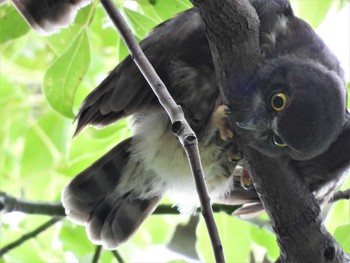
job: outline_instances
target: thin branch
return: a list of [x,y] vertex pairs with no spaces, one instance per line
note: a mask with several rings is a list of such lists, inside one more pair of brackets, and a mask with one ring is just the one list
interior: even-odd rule
[[26,241],[30,239],[35,237],[42,232],[43,232],[50,227],[62,219],[62,217],[54,217],[47,222],[30,232],[24,235],[20,238],[13,242],[7,245],[0,249],[0,256],[1,258],[4,254],[17,247],[24,243]]
[[103,246],[100,245],[96,246],[96,248],[92,261],[92,263],[98,263],[101,253],[102,249],[102,247]]
[[350,189],[348,189],[344,191],[339,191],[334,194],[330,201],[331,202],[333,203],[341,200],[350,200]]
[[[15,212],[20,212],[28,214],[32,214],[53,216],[57,216],[62,217],[66,216],[64,208],[60,202],[50,202],[52,203],[44,202],[38,202],[25,200],[16,198],[5,193],[0,193],[0,210],[6,213]],[[153,213],[155,215],[178,215],[179,213],[178,209],[172,205],[160,204]],[[214,204],[212,208],[214,212],[224,212],[231,215],[238,206],[234,206],[218,204]]]
[[201,205],[203,216],[205,220],[213,248],[214,254],[217,262],[225,262],[223,251],[216,224],[215,223],[209,197],[205,185],[204,177],[200,158],[199,156],[198,141],[195,134],[186,121],[183,112],[181,108],[172,98],[165,86],[144,54],[126,23],[114,4],[112,0],[100,0],[103,6],[120,33],[131,54],[134,61],[149,84],[158,98],[159,101],[166,111],[171,119],[173,132],[177,135],[187,154],[192,171]]
[[117,260],[118,262],[119,263],[125,263],[125,262],[117,250],[112,250],[111,252]]
[[19,211],[27,214],[31,214],[57,216],[65,216],[65,211],[61,203],[38,202],[34,202],[16,198],[3,192],[0,192],[0,211],[7,213],[15,211]]

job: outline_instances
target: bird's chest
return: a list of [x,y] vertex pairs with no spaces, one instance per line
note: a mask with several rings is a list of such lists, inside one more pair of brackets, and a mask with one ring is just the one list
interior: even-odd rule
[[[153,171],[158,180],[163,182],[162,186],[166,188],[175,202],[179,204],[180,208],[184,210],[192,209],[199,204],[194,183],[186,154],[178,139],[170,132],[170,122],[164,111],[157,111],[153,112],[148,112],[147,116],[143,115],[141,119],[136,120],[133,127],[135,141],[134,146],[134,150],[137,154],[137,158],[143,161],[144,166],[146,170]],[[224,149],[214,143],[207,143],[205,144],[200,142],[199,145],[203,169],[209,194],[213,200],[223,195],[232,189],[232,180],[230,177],[230,172],[224,164],[227,160],[223,156]],[[191,207],[187,207],[189,203]]]

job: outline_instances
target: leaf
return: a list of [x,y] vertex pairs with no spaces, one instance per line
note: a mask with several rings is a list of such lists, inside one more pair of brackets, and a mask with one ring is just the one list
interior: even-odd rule
[[271,232],[264,228],[260,228],[256,226],[252,226],[252,232],[251,230],[252,237],[255,243],[262,247],[266,248],[266,253],[268,257],[272,262],[276,261],[279,256],[280,252],[275,235]]
[[[314,0],[312,1],[296,1],[298,9],[299,9],[299,16],[301,17],[310,23],[313,28],[316,28],[322,23],[326,16],[329,10],[333,3],[333,0],[325,0],[319,1]],[[317,10],[317,12],[314,11]]]
[[69,118],[75,117],[72,110],[73,106],[75,93],[78,87],[89,67],[90,61],[90,50],[89,41],[87,36],[87,32],[83,30],[68,50],[49,68],[44,77],[44,89],[45,95],[50,105],[57,111]]
[[350,221],[350,208],[349,201],[345,200],[341,200],[333,204],[326,218],[325,223],[326,227],[331,233],[335,233],[334,232],[338,226],[344,224],[348,224]]
[[157,25],[157,21],[150,17],[146,15],[144,15],[126,8],[123,8],[124,11],[130,21],[130,25],[128,25],[133,27],[133,32],[137,37],[141,39],[145,37],[145,36],[151,29]]
[[[173,1],[165,0],[153,0],[145,3],[141,5],[142,10],[144,10],[146,14],[150,15],[152,17],[158,16],[161,20],[165,20],[173,17],[177,14],[187,9],[192,7],[192,6],[189,1],[185,0],[171,0]],[[155,11],[155,13],[151,13]],[[154,11],[151,10],[154,9]]]
[[62,241],[63,249],[66,251],[71,251],[77,258],[81,258],[84,256],[93,252],[95,247],[88,238],[84,227],[82,226],[78,226],[68,222],[64,222],[59,235],[59,239]]
[[30,28],[22,17],[12,5],[8,4],[4,5],[5,6],[0,7],[0,44],[4,43],[8,41],[19,37],[22,36],[28,32]]
[[53,112],[42,117],[35,123],[32,126],[27,132],[25,139],[25,143],[21,163],[21,176],[27,176],[41,172],[52,167],[60,161],[60,154],[65,153],[69,139],[69,135],[68,131],[70,123],[59,115]]
[[350,230],[350,222],[349,224],[343,225],[337,227],[334,233],[334,236],[346,253],[350,253],[350,234],[349,236]]
[[[250,256],[250,245],[252,241],[250,231],[251,226],[247,223],[235,217],[230,216],[223,213],[219,213],[214,215],[216,223],[217,224],[224,252],[225,257],[228,262],[241,262],[239,263],[249,262]],[[215,262],[213,252],[207,231],[204,222],[202,218],[197,228],[197,250],[201,260],[205,262]]]

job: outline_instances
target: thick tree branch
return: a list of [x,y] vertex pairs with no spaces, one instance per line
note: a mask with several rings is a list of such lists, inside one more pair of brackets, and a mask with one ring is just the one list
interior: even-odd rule
[[220,0],[216,1],[206,0],[191,0],[194,6],[200,10],[203,23],[206,27],[206,33],[211,47],[217,80],[223,100],[226,105],[232,106],[239,98],[240,92],[244,92],[244,88],[246,83],[251,77],[256,68],[261,56],[259,45],[259,20],[255,10],[247,0]]
[[[260,195],[266,211],[269,215],[281,249],[281,262],[347,262],[347,258],[342,249],[334,239],[326,230],[323,224],[323,220],[320,214],[320,208],[313,195],[290,164],[288,159],[270,159],[244,145],[244,141],[240,141],[242,149],[247,160],[251,167],[254,185]],[[240,98],[247,93],[245,84],[250,80],[260,61],[261,56],[258,38],[259,30],[256,13],[249,5],[248,0],[191,0],[194,5],[200,9],[203,21],[206,26],[206,31],[211,47],[216,74],[224,101],[229,107],[235,109],[235,114],[239,114],[239,109],[243,107],[240,103]]]
[[348,259],[339,245],[326,229],[323,223],[323,219],[320,214],[321,210],[315,198],[295,169],[288,159],[271,159],[250,148],[246,148],[245,153],[252,166],[252,176],[256,190],[260,193],[260,197],[269,216],[281,250],[280,262],[348,262]]
[[62,217],[55,217],[50,220],[32,231],[22,236],[22,237],[15,241],[11,243],[0,249],[0,257],[1,257],[6,253],[15,248],[19,246],[29,239],[36,237],[36,236],[42,232],[46,231],[45,230],[53,225],[62,219]]
[[196,186],[202,210],[202,213],[205,220],[213,248],[215,257],[217,262],[225,262],[221,243],[216,225],[214,219],[209,197],[205,186],[204,177],[201,161],[199,156],[198,141],[195,134],[185,119],[184,114],[181,108],[172,98],[170,94],[139,46],[129,28],[120,13],[111,0],[100,0],[103,6],[120,33],[130,52],[134,61],[149,84],[156,95],[160,103],[164,108],[168,114],[171,120],[173,133],[178,137],[187,154]]

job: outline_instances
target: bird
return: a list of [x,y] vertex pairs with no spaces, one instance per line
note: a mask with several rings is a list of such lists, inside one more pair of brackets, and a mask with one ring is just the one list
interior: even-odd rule
[[[53,33],[57,33],[61,28],[69,26],[73,21],[79,9],[86,6],[91,3],[91,0],[24,0],[10,0],[13,4],[16,8],[26,20],[31,27],[36,30],[39,34],[44,35],[49,35]],[[9,0],[0,0],[0,5],[5,3],[9,1]]]
[[[267,156],[275,158],[286,157],[297,169],[304,181],[320,200],[328,200],[344,179],[350,164],[350,115],[346,108],[347,96],[343,71],[336,57],[316,34],[309,24],[295,16],[288,0],[249,0],[257,13],[260,23],[259,41],[263,60],[259,63],[257,71],[242,92],[227,105],[223,105],[217,84],[211,52],[198,9],[192,8],[159,25],[139,44],[177,103],[182,107],[187,120],[197,135],[207,187],[212,202],[242,206],[234,214],[242,216],[256,214],[264,209],[254,186],[249,185],[249,161],[245,160],[240,143],[246,144]],[[132,136],[114,147],[98,160],[80,173],[62,191],[62,202],[68,217],[79,224],[85,225],[88,236],[94,243],[103,245],[105,249],[113,249],[126,242],[158,205],[165,195],[175,203],[181,212],[192,212],[200,205],[184,150],[171,131],[171,122],[129,55],[110,72],[97,88],[90,93],[84,101],[77,115],[76,137],[87,125],[103,127],[132,115]],[[41,21],[46,21],[47,16],[40,17],[18,8],[33,27]],[[63,23],[50,27],[57,30]],[[68,5],[81,2],[86,1],[71,1]],[[57,11],[61,4],[57,1]]]

